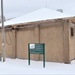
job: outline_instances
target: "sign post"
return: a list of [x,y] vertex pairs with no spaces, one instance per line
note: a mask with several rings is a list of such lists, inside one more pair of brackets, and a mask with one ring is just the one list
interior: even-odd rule
[[28,65],[30,65],[30,54],[43,54],[43,67],[45,67],[45,44],[44,43],[40,43],[30,44],[29,42],[28,47]]
[[29,51],[30,47],[28,43],[28,65],[30,65],[30,49]]
[[44,51],[43,49],[44,52],[43,55],[43,67],[45,67],[45,46],[43,46]]

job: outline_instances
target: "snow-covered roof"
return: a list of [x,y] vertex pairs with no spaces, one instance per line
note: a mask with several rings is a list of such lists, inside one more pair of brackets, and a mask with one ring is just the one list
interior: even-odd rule
[[60,12],[56,11],[46,8],[42,8],[40,9],[35,11],[27,14],[19,17],[5,22],[4,24],[5,26],[8,25],[17,24],[19,23],[32,22],[44,20],[55,19],[61,18],[72,17],[72,15],[65,14]]

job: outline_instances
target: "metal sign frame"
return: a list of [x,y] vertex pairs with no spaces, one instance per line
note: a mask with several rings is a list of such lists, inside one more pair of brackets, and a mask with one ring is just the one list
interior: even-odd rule
[[28,65],[30,65],[30,54],[43,54],[43,67],[45,67],[45,44],[43,43],[33,43],[35,44],[29,43],[28,46]]

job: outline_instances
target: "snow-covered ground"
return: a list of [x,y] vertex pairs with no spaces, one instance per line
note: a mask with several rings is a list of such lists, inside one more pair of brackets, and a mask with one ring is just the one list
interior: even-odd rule
[[26,75],[30,74],[28,75],[34,75],[32,74],[36,75],[40,75],[45,74],[43,75],[57,74],[55,75],[61,74],[59,75],[64,74],[71,74],[69,75],[75,74],[75,61],[72,61],[71,64],[58,63],[50,62],[46,62],[46,66],[47,67],[43,68],[43,62],[41,61],[32,61],[31,59],[31,63],[30,67],[28,64],[28,60],[16,59],[6,59],[6,62],[2,63],[4,62],[0,62],[0,75],[5,74],[19,75],[18,74],[22,75],[22,74]]

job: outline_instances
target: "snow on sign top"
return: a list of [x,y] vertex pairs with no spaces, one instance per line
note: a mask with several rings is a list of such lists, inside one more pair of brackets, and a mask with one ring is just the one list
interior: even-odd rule
[[69,15],[56,11],[46,8],[42,8],[40,9],[35,11],[27,14],[19,17],[11,20],[4,23],[6,25],[4,26],[9,25],[21,23],[30,22],[41,21],[42,20],[55,19],[68,17],[72,17],[72,15]]

